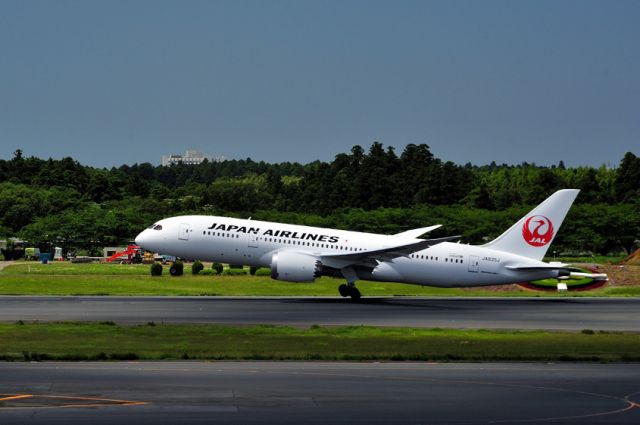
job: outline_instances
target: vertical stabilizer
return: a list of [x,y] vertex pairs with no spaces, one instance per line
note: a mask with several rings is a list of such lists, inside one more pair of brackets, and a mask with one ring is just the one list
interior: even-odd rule
[[543,258],[557,233],[565,217],[579,192],[577,189],[563,189],[554,193],[505,232],[497,238],[483,246],[497,250],[504,251],[538,260]]

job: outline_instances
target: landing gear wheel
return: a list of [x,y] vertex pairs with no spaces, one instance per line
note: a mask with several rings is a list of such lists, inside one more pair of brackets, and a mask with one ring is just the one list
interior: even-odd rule
[[175,266],[171,266],[169,270],[171,276],[177,276],[177,268]]
[[349,294],[353,300],[358,300],[361,298],[361,294],[359,290],[355,287],[350,287],[349,290],[350,290],[350,294]]
[[342,297],[346,297],[350,295],[350,288],[345,284],[341,284],[338,288],[338,290],[340,294]]

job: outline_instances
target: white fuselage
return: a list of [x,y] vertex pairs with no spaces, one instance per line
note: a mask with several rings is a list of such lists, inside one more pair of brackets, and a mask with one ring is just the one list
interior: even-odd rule
[[[388,248],[404,242],[413,243],[416,239],[393,236],[251,220],[212,216],[181,216],[161,220],[141,233],[136,239],[137,243],[148,250],[184,258],[270,268],[274,254],[284,251],[294,251],[322,259],[333,254],[346,254]],[[558,270],[515,271],[505,267],[510,265],[529,266],[534,267],[547,264],[529,258],[480,246],[443,242],[407,256],[379,262],[373,267],[356,267],[359,279],[394,282],[443,287],[479,286],[515,283],[558,276]],[[331,262],[322,261],[324,265],[332,266]]]

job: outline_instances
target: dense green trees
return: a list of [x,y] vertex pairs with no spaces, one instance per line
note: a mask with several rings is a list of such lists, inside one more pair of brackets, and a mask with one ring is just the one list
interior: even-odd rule
[[631,152],[627,152],[622,160],[619,168],[617,171],[614,183],[614,187],[616,198],[620,201],[637,201],[640,194],[640,159]]
[[96,252],[101,246],[126,243],[148,224],[162,217],[185,213],[222,214],[366,231],[391,233],[435,223],[446,225],[435,234],[463,234],[465,242],[479,243],[502,232],[529,208],[560,188],[572,187],[583,190],[555,242],[558,250],[587,251],[603,253],[634,249],[640,236],[640,158],[627,152],[617,169],[584,167],[568,168],[561,161],[557,166],[541,167],[534,164],[474,166],[470,164],[461,166],[435,158],[426,144],[410,144],[399,154],[375,141],[368,150],[355,145],[349,153],[338,154],[332,162],[316,161],[305,165],[294,163],[269,164],[248,159],[205,163],[195,166],[180,165],[169,167],[153,166],[147,163],[108,169],[98,169],[82,166],[72,159],[48,160],[25,156],[17,150],[11,160],[0,160],[0,235],[19,235],[43,247],[54,245]]

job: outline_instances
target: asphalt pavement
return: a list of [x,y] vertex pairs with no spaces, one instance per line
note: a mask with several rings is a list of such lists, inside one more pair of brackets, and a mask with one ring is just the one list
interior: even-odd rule
[[247,297],[74,297],[0,296],[0,322],[33,321],[112,321],[123,324],[145,323],[150,321],[172,323],[269,324],[307,327],[313,325],[361,325],[384,326],[460,328],[582,330],[640,331],[640,299],[588,298],[382,298],[367,298],[357,302],[348,299],[329,297],[312,297],[306,298],[284,297],[261,298]]
[[177,423],[256,424],[276,423],[291,424],[486,424],[492,423],[640,424],[640,368],[639,364],[577,364],[481,363],[477,364],[435,363],[200,362],[107,363],[0,363],[0,424],[29,424],[173,424]]

